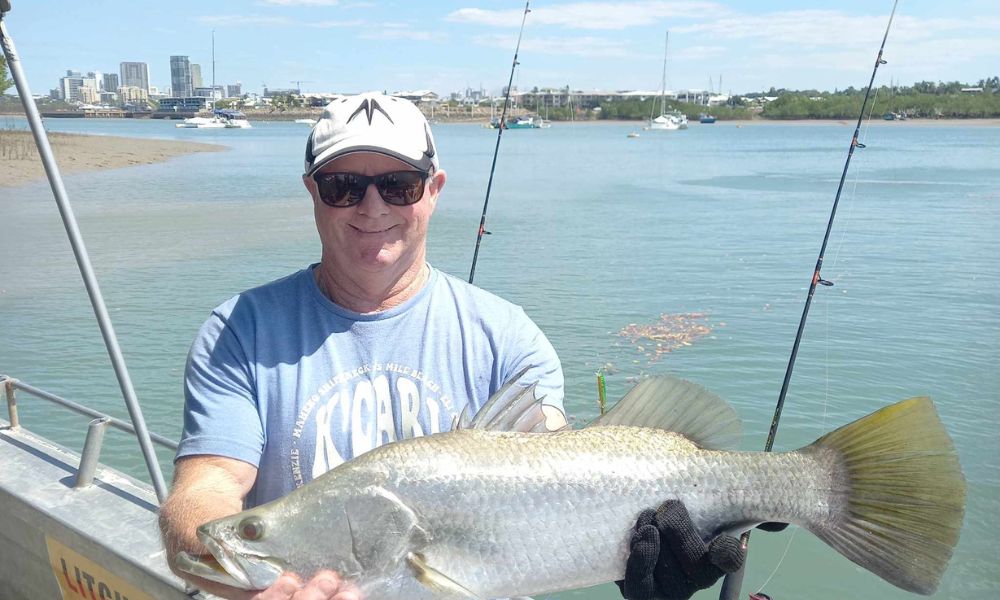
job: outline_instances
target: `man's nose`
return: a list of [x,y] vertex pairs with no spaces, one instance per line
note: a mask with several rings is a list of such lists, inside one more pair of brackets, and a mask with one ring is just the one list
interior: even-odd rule
[[386,214],[389,210],[388,205],[381,196],[374,182],[372,182],[366,188],[364,196],[358,206],[360,212],[364,214],[373,215]]

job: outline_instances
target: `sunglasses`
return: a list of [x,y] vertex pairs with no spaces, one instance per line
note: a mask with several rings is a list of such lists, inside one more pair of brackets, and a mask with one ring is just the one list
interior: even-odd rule
[[417,202],[423,197],[424,185],[430,174],[422,171],[405,170],[370,176],[352,173],[318,173],[314,175],[320,199],[329,207],[350,207],[359,204],[365,196],[368,186],[374,183],[381,197],[386,203],[397,206],[408,206]]

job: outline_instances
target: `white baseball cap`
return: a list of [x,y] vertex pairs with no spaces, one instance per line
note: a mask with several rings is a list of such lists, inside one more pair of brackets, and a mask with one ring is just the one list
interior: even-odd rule
[[369,92],[336,100],[326,106],[321,117],[313,127],[306,144],[305,161],[305,175],[310,176],[329,161],[344,155],[357,152],[375,152],[401,160],[421,171],[427,172],[438,168],[438,158],[429,124],[419,109],[410,101],[376,92]]

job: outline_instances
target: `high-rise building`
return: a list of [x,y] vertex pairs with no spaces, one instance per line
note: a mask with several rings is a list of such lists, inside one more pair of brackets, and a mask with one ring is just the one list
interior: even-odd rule
[[80,87],[78,91],[79,97],[79,101],[88,104],[94,104],[100,101],[100,92],[94,87],[85,85]]
[[149,87],[148,64],[143,62],[120,62],[121,86],[136,87],[148,92]]
[[241,86],[241,82],[236,82],[236,85],[227,85],[226,98],[238,98],[242,96]]
[[144,103],[148,100],[148,94],[147,90],[134,86],[122,86],[118,91],[120,99],[123,103],[135,104]]
[[204,87],[201,70],[200,64],[192,63],[190,65],[192,81],[192,88],[199,88]]
[[99,84],[93,72],[87,74],[89,76],[84,76],[78,71],[66,70],[66,76],[59,79],[60,98],[68,102],[95,102],[99,97]]
[[116,92],[119,87],[119,75],[115,73],[104,73],[102,80],[103,86],[103,90],[107,92]]
[[193,86],[191,70],[191,65],[188,56],[170,56],[171,84],[172,96],[178,98],[185,98],[193,96]]
[[79,90],[83,85],[83,77],[81,73],[77,71],[67,70],[66,75],[59,80],[59,90],[61,99],[67,102],[79,101]]

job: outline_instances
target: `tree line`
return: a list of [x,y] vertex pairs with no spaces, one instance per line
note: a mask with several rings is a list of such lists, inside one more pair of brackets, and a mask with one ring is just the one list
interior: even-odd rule
[[[975,85],[958,82],[917,82],[910,86],[882,86],[874,89],[868,103],[874,116],[891,115],[918,118],[1000,118],[1000,77],[995,76],[979,80]],[[760,117],[770,119],[857,119],[866,91],[852,87],[834,91],[772,89],[731,98],[725,105],[709,107],[681,102],[671,102],[670,107],[687,115],[689,119],[696,119],[699,114],[709,112],[720,120]],[[592,107],[583,107],[570,116],[565,110],[554,113],[550,118],[564,121],[564,116],[580,119],[631,120],[644,120],[658,115],[660,103],[659,98],[648,98],[644,100],[601,102]]]

